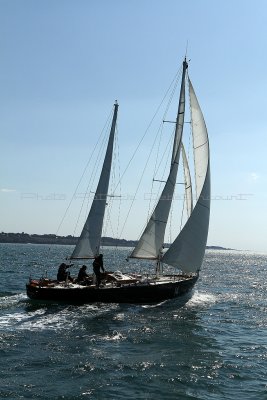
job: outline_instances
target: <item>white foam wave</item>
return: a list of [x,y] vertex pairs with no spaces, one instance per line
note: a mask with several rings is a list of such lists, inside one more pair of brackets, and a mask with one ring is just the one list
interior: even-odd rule
[[188,307],[191,307],[199,305],[206,305],[213,304],[215,303],[217,299],[215,295],[213,294],[204,292],[194,291],[194,292],[187,304]]
[[23,301],[27,299],[27,298],[26,294],[20,293],[22,294],[19,294],[8,296],[1,297],[1,302],[0,309],[11,308],[9,307],[13,306],[21,301]]
[[53,314],[49,313],[46,308],[41,308],[30,312],[21,311],[23,312],[8,313],[0,316],[0,329],[11,330],[29,330],[34,331],[47,330],[51,330],[66,329],[66,325],[70,330],[76,323],[76,319],[71,319],[69,313],[65,310],[59,311]]
[[[5,313],[2,307],[2,315],[0,315],[0,329],[13,330],[29,330],[33,331],[52,330],[71,329],[73,329],[79,322],[79,320],[85,316],[89,319],[111,311],[113,307],[102,307],[98,305],[90,305],[88,304],[74,308],[70,307],[58,308],[52,309],[45,306],[29,311],[24,309],[19,312],[15,311],[17,303],[28,298],[23,295],[8,296],[5,301],[10,306],[12,301],[14,305],[14,312]],[[113,336],[110,340],[114,340]]]
[[143,305],[140,307],[145,308],[156,308],[161,306],[167,302],[169,301],[167,300],[165,300],[161,302],[156,304],[151,304]]
[[0,317],[0,329],[10,329],[14,328],[19,329],[23,324],[28,322],[31,319],[36,316],[41,315],[46,311],[41,309],[30,313],[20,312],[13,313],[9,313],[5,314]]

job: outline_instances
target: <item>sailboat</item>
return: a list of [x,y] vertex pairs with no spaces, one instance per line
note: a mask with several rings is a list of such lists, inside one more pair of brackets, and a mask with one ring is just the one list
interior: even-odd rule
[[[101,285],[96,285],[93,275],[86,284],[68,280],[61,282],[45,278],[37,280],[31,278],[26,286],[27,294],[30,299],[91,303],[95,302],[116,303],[156,303],[181,296],[191,291],[198,279],[205,252],[208,233],[210,209],[210,161],[208,133],[202,112],[191,82],[188,75],[188,65],[186,57],[183,62],[178,109],[175,124],[175,130],[170,169],[161,194],[150,217],[135,247],[129,255],[129,260],[134,259],[151,261],[153,268],[152,274],[123,273],[119,271],[102,273]],[[117,101],[114,105],[113,116],[108,143],[101,173],[89,214],[83,228],[79,239],[70,257],[71,260],[93,259],[99,255],[102,231],[108,193],[118,106]],[[164,246],[164,238],[174,195],[180,158],[182,157],[185,181],[185,197],[189,216],[175,239],[166,250]],[[193,206],[193,200],[191,176],[183,142],[183,132],[185,121],[186,82],[188,82],[190,103],[191,125],[194,159],[196,200]],[[165,265],[173,267],[173,273],[164,274],[163,269]],[[124,270],[120,265],[119,269]]]

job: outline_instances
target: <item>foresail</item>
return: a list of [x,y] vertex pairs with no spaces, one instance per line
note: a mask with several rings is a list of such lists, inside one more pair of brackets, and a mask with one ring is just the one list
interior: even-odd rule
[[98,184],[89,214],[88,216],[77,244],[70,258],[73,259],[81,259],[92,258],[99,253],[100,242],[101,238],[104,217],[109,184],[112,160],[113,148],[116,124],[118,105],[116,102],[114,108],[114,112],[107,149],[101,173]]
[[[157,259],[162,247],[164,239],[165,231],[170,209],[175,185],[178,167],[178,162],[174,162],[170,171],[170,173],[160,197],[156,207],[142,235],[133,251],[130,256],[132,258]],[[177,153],[177,160],[178,158],[178,151]]]
[[164,237],[172,201],[175,187],[180,155],[182,135],[183,131],[185,107],[185,76],[188,62],[184,61],[183,66],[183,73],[182,77],[179,102],[176,123],[175,135],[174,140],[170,172],[158,202],[133,252],[130,254],[130,258],[157,259],[161,253],[162,248],[164,241]]
[[196,183],[197,201],[191,215],[176,239],[162,258],[162,262],[178,268],[187,273],[198,271],[201,267],[205,251],[208,232],[210,208],[210,174],[209,151],[208,134],[202,112],[199,105],[191,82],[189,80],[189,87],[192,125],[194,154],[196,176],[195,174]]

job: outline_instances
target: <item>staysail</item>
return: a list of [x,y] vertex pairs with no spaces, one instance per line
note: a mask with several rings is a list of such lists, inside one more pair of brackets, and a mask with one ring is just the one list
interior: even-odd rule
[[70,258],[73,259],[83,259],[92,258],[99,253],[100,242],[107,199],[110,176],[113,149],[118,107],[117,101],[114,105],[114,110],[111,128],[105,157],[101,173],[89,214],[75,248]]
[[171,166],[169,175],[157,204],[140,238],[136,246],[130,255],[130,258],[153,259],[159,259],[164,241],[165,230],[168,219],[175,187],[179,161],[184,121],[185,107],[185,77],[188,64],[187,65],[186,59],[183,64],[183,71],[181,84],[179,104],[178,108],[174,141]]
[[201,267],[205,251],[207,239],[209,222],[210,206],[210,170],[208,134],[203,115],[201,110],[192,85],[189,79],[189,89],[191,112],[195,169],[196,193],[197,199],[196,204],[189,218],[181,231],[177,237],[163,257],[162,262],[178,268],[185,272],[189,273],[197,272]]

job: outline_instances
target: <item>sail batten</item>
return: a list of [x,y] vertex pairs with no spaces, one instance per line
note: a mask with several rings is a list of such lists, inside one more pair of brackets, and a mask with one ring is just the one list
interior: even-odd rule
[[83,228],[82,232],[74,250],[70,258],[73,259],[88,259],[92,258],[99,253],[102,230],[108,192],[112,159],[114,141],[118,107],[117,101],[114,105],[114,110],[111,128],[105,157],[97,188],[94,197],[89,214]]

